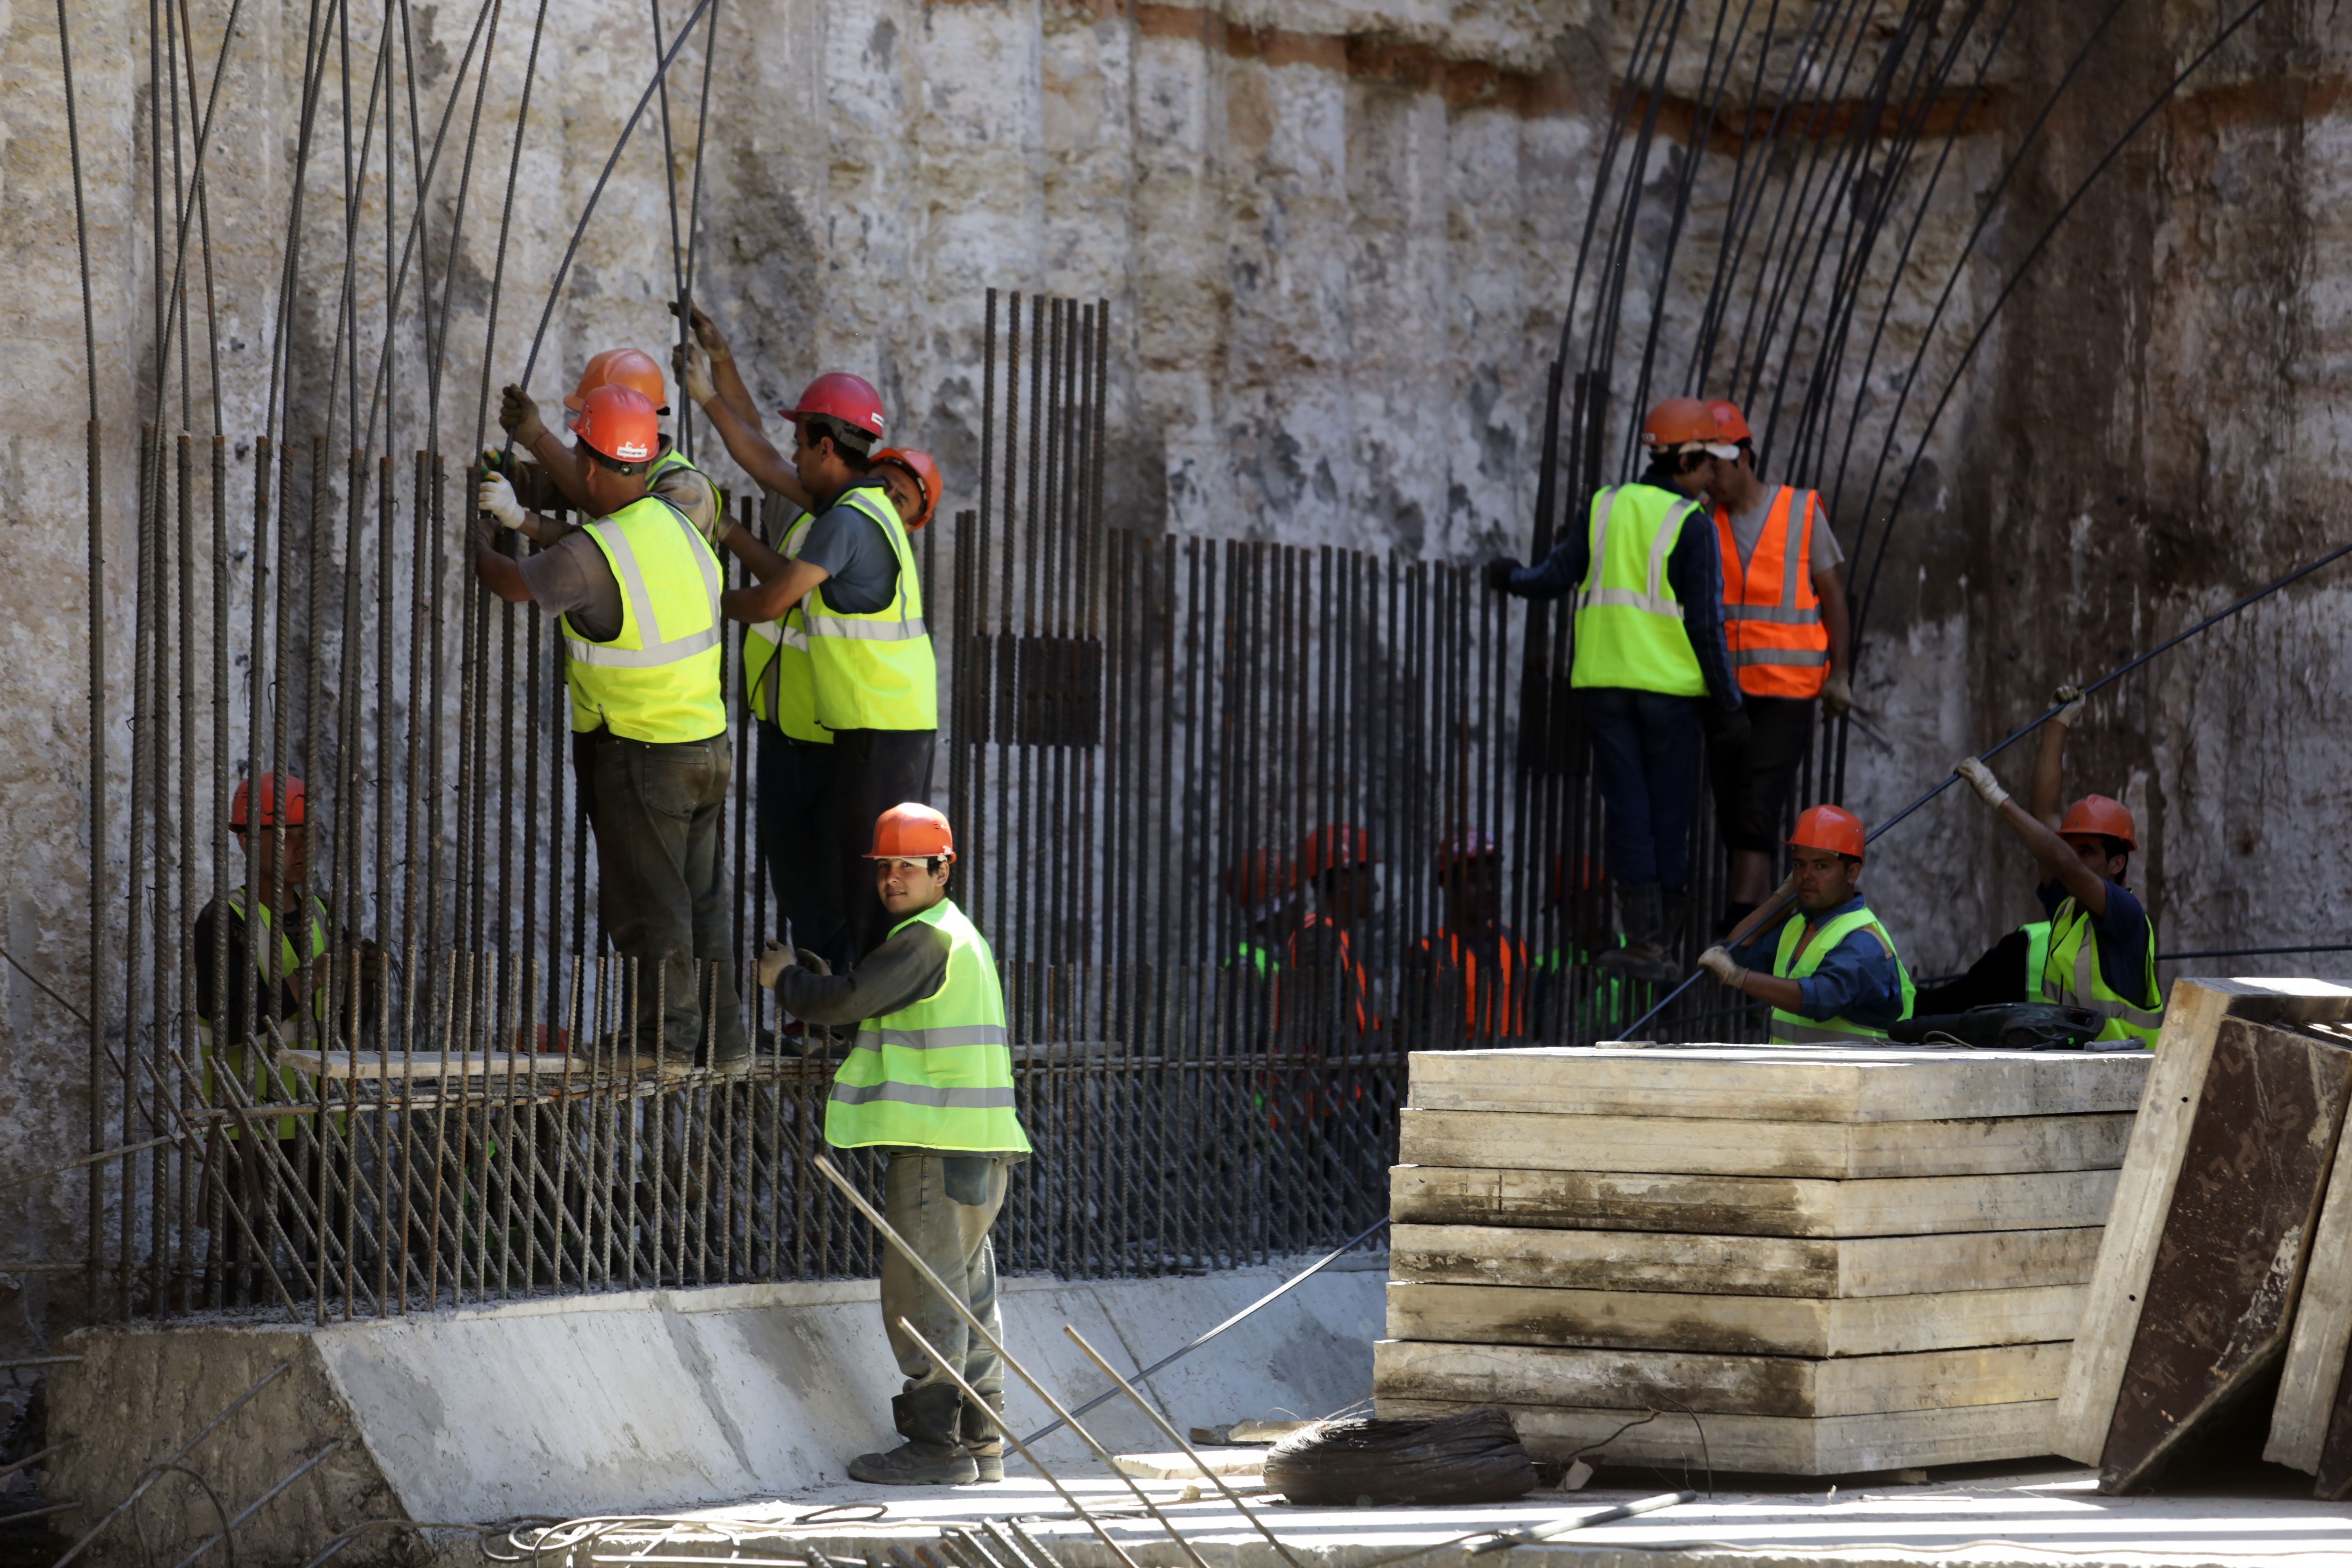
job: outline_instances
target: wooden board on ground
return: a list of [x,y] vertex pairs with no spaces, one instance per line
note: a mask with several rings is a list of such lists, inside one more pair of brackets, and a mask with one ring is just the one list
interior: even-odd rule
[[2119,1167],[2130,1135],[2132,1115],[2114,1113],[1954,1121],[1853,1123],[1556,1115],[1405,1109],[1401,1113],[1399,1158],[1402,1163],[1844,1180],[2104,1169]]
[[2170,1207],[2196,1099],[2200,1094],[2221,1020],[2228,1015],[2271,1022],[2338,1022],[2352,1015],[2352,989],[2311,979],[2183,979],[2174,983],[2131,1143],[2127,1149],[2086,1306],[2053,1429],[2053,1451],[2089,1465],[2100,1463],[2164,1223]]
[[[1668,1411],[1646,1421],[1623,1410],[1505,1405],[1524,1445],[1536,1458],[1564,1461],[1598,1447],[1608,1463],[1669,1466],[1678,1480],[1685,1464],[1696,1487],[1706,1470],[1831,1477],[1908,1468],[2036,1458],[2048,1452],[2052,1401],[1814,1419],[1748,1415],[1704,1416],[1704,1445],[1694,1418]],[[1376,1400],[1376,1413],[1384,1417],[1431,1419],[1473,1407],[1454,1401]]]
[[2352,1089],[2352,1043],[2231,1018],[2221,1021],[2180,1153],[2180,1168],[2147,1280],[2102,1456],[2100,1490],[2118,1494],[2145,1489],[2200,1430],[2210,1430],[2245,1398],[2261,1385],[2283,1361],[2308,1247]]
[[2003,1052],[1904,1047],[1705,1046],[1631,1049],[1549,1047],[1413,1053],[1407,1103],[1422,1109],[1845,1123],[2131,1111],[2139,1102],[2148,1066],[2147,1053]]
[[[2267,1461],[2317,1473],[2339,1405],[2352,1394],[2341,1376],[2352,1340],[2352,1139],[2340,1136],[2314,1232],[2263,1458]],[[2316,1033],[2332,1034],[2339,1026],[2313,1026]],[[2347,1438],[2352,1440],[2352,1421],[2347,1421]]]
[[1971,1176],[1841,1181],[1808,1178],[1697,1176],[1666,1173],[1399,1165],[1391,1172],[1391,1215],[1399,1223],[1821,1237],[1886,1237],[2074,1228],[2104,1225],[2117,1181],[2115,1170]]
[[1391,1278],[1421,1283],[1847,1299],[2085,1283],[2097,1252],[2098,1226],[1949,1235],[1853,1238],[1759,1237],[1493,1226],[1394,1225],[1389,1237]]
[[1453,1344],[1383,1340],[1375,1342],[1374,1396],[1381,1401],[1402,1398],[1590,1408],[1669,1409],[1679,1404],[1699,1413],[1819,1418],[2054,1399],[2069,1347],[2062,1342],[1906,1354],[1832,1359],[1700,1354],[1685,1352]]
[[1387,1333],[1391,1338],[1463,1344],[1550,1345],[1813,1357],[1879,1355],[1968,1347],[2072,1340],[2075,1335],[2084,1291],[2082,1287],[2039,1287],[1845,1300],[1638,1291],[1532,1289],[1511,1287],[1391,1283],[1387,1292]]
[[280,1052],[281,1061],[297,1073],[335,1080],[429,1079],[461,1077],[520,1078],[564,1075],[568,1063],[573,1075],[585,1081],[593,1068],[586,1056],[573,1061],[563,1053],[494,1052],[450,1052],[446,1058],[437,1051],[396,1052],[287,1049]]

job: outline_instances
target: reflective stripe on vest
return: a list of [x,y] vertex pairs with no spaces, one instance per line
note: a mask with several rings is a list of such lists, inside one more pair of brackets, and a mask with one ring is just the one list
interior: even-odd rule
[[2048,952],[2042,972],[2042,998],[2058,1005],[2085,1008],[2100,1015],[2106,1021],[2093,1043],[2110,1042],[2152,1049],[2160,1033],[2164,1007],[2156,975],[2156,950],[2153,925],[2149,923],[2146,952],[2140,963],[2144,990],[2138,998],[2127,998],[2112,990],[2105,980],[2092,915],[2069,894],[2053,912]]
[[[1474,945],[1465,945],[1456,932],[1445,931],[1446,963],[1463,977],[1465,1034],[1473,1037],[1514,1037],[1525,1035],[1523,986],[1519,973],[1528,967],[1524,945],[1515,936],[1498,936],[1493,977],[1480,974],[1480,951]],[[1423,938],[1421,944],[1424,952],[1432,951],[1432,939]]]
[[[1790,916],[1781,931],[1772,973],[1779,978],[1800,979],[1812,976],[1824,958],[1857,931],[1868,931],[1895,962],[1902,992],[1902,1007],[1897,1018],[1911,1017],[1916,989],[1888,932],[1866,906],[1832,918],[1815,931],[1812,941],[1802,945],[1807,919],[1801,911]],[[1817,1021],[1777,1007],[1772,1010],[1769,1039],[1774,1044],[1841,1043],[1887,1037],[1885,1028],[1863,1025],[1841,1016]]]
[[[803,602],[790,606],[781,619],[747,626],[743,645],[745,676],[754,717],[762,722],[772,722],[789,739],[810,743],[832,743],[831,732],[816,722],[814,672],[810,658]],[[786,530],[777,553],[793,561],[814,517],[803,511]]]
[[722,650],[719,567],[707,542],[681,510],[649,494],[609,517],[584,525],[620,585],[623,612],[620,634],[607,643],[583,638],[569,614],[562,617],[574,731],[608,728],[618,736],[652,743],[682,743],[708,739],[727,728],[721,687]]
[[1030,1146],[1017,1117],[1003,995],[994,960],[984,938],[953,902],[945,900],[893,928],[893,934],[919,921],[947,935],[950,947],[944,980],[932,995],[861,1026],[849,1056],[837,1071],[825,1112],[824,1136],[835,1147],[889,1145],[974,1152],[1027,1152]]
[[1718,505],[1714,514],[1723,573],[1725,628],[1727,647],[1742,691],[1754,696],[1806,699],[1819,695],[1827,676],[1829,639],[1811,578],[1810,530],[1818,504],[1817,492],[1783,486],[1776,493],[1749,560],[1743,567],[1728,511]]
[[938,728],[938,673],[932,647],[924,621],[923,598],[910,546],[894,507],[880,488],[861,485],[843,493],[834,504],[859,510],[882,529],[898,564],[892,601],[877,613],[855,615],[835,610],[824,600],[824,584],[813,590],[804,606],[814,678],[816,721],[829,730],[925,731]]
[[[201,1034],[198,1054],[202,1064],[200,1093],[207,1106],[228,1107],[233,1101],[215,1083],[214,1073],[216,1062],[245,1089],[245,1100],[257,1103],[301,1101],[309,1097],[300,1078],[290,1066],[280,1066],[274,1090],[264,1056],[240,1043],[223,1047],[215,1043],[213,1020],[199,1013],[196,1022]],[[226,905],[239,919],[257,919],[260,929],[252,954],[260,983],[248,996],[247,1027],[256,1030],[264,1013],[258,1005],[261,994],[299,973],[304,961],[288,937],[276,929],[273,913],[267,905],[257,905],[257,915],[248,915],[244,888],[230,892]],[[325,957],[328,951],[323,901],[310,897],[310,963]],[[328,996],[324,986],[313,986],[310,1011],[322,1025],[327,1019]],[[276,1138],[288,1141],[298,1136],[298,1122],[291,1117],[276,1117]],[[233,1140],[242,1135],[238,1124],[232,1118],[222,1124],[225,1136]],[[233,963],[243,943],[232,932],[229,942]],[[268,948],[273,937],[278,950],[274,959]]]
[[1602,489],[1594,495],[1590,514],[1590,562],[1574,600],[1571,687],[1628,688],[1679,696],[1701,696],[1707,689],[1683,624],[1683,608],[1665,576],[1665,564],[1685,522],[1704,505],[1644,484]]
[[2029,1003],[2042,1003],[2049,1000],[2043,991],[2043,972],[2046,964],[2050,943],[2051,921],[2043,921],[2026,923],[2018,928],[2027,935],[2029,942],[2026,968],[2024,1000]]

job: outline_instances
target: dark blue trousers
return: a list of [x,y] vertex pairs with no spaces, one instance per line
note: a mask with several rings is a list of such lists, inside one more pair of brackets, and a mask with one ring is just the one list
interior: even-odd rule
[[1672,696],[1632,689],[1594,687],[1580,690],[1581,721],[1592,750],[1596,780],[1604,804],[1604,839],[1607,870],[1621,885],[1662,884],[1669,893],[1685,890],[1688,880],[1688,835],[1696,796],[1701,742],[1701,699]]

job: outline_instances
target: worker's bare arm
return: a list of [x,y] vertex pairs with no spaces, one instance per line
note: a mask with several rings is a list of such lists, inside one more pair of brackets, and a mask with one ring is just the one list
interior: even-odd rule
[[779,619],[788,609],[829,577],[829,572],[804,560],[794,559],[782,563],[782,568],[774,577],[764,577],[759,584],[727,591],[722,596],[722,610],[729,618],[755,625]]
[[[699,304],[690,304],[690,322],[695,341],[704,349],[716,394],[743,424],[764,433],[764,424],[740,374],[724,334]],[[796,496],[795,500],[805,505],[805,499]]]
[[2012,798],[2002,803],[2000,814],[2032,853],[2044,876],[2060,881],[2082,907],[2095,916],[2105,916],[2106,902],[2105,881],[2049,824],[2042,821]]
[[738,559],[742,561],[761,584],[771,582],[791,563],[755,535],[750,528],[739,524],[729,531],[725,538],[725,545]]
[[2042,726],[2030,792],[2031,815],[2054,833],[2063,819],[2061,804],[2063,792],[2063,756],[2068,734],[2068,724],[2053,721]]
[[734,461],[760,484],[786,496],[805,507],[810,500],[793,468],[757,426],[744,421],[721,397],[714,396],[701,405]]
[[488,532],[478,526],[473,532],[474,563],[478,578],[485,587],[506,602],[518,604],[531,602],[533,595],[526,584],[518,563],[494,549]]
[[1848,603],[1842,578],[1837,571],[1833,568],[1814,573],[1811,580],[1820,604],[1822,622],[1830,641],[1829,651],[1832,669],[1844,672],[1851,678],[1851,620]]

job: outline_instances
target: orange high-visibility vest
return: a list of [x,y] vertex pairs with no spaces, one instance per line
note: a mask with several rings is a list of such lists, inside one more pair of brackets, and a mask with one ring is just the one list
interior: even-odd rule
[[1420,939],[1421,951],[1432,956],[1433,968],[1440,963],[1463,976],[1465,1035],[1471,1037],[1517,1037],[1525,1035],[1523,975],[1528,965],[1524,944],[1515,936],[1505,932],[1498,937],[1494,974],[1481,975],[1477,947],[1464,942],[1458,933],[1449,931],[1443,933],[1446,946],[1443,959],[1437,957],[1433,938]]
[[1817,492],[1782,486],[1774,498],[1753,553],[1743,571],[1728,512],[1719,505],[1715,511],[1725,586],[1725,629],[1730,658],[1743,692],[1759,697],[1807,699],[1819,695],[1826,679],[1830,643],[1810,572],[1810,528],[1819,503]]

